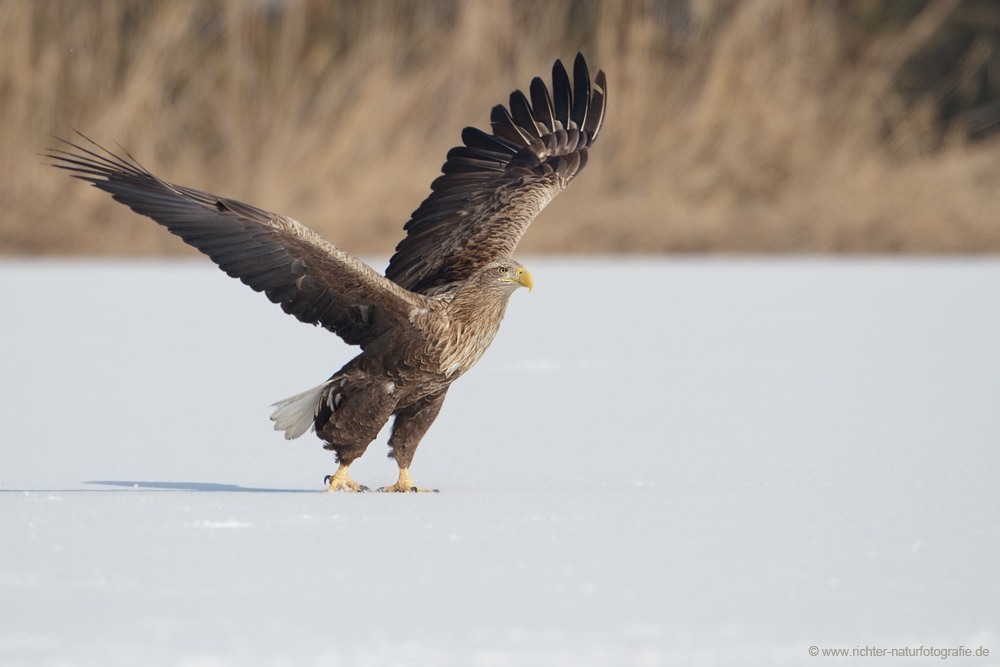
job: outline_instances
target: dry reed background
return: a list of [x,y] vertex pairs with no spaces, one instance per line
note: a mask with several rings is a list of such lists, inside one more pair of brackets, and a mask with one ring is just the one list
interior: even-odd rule
[[1000,3],[964,0],[612,0],[484,1],[189,0],[0,0],[0,254],[153,254],[185,252],[182,242],[48,165],[39,154],[76,128],[109,147],[118,143],[159,176],[291,215],[353,253],[389,253],[464,125],[488,126],[489,108],[561,58],[568,61],[578,49],[608,74],[611,109],[587,170],[536,222],[520,248],[525,252],[995,252],[1000,249],[1000,41]]

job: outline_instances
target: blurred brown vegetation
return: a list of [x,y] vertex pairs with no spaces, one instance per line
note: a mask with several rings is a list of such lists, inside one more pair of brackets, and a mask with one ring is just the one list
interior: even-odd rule
[[404,0],[0,0],[0,254],[153,254],[185,252],[181,241],[47,164],[40,154],[77,129],[110,148],[119,144],[155,174],[171,181],[225,195],[293,216],[352,253],[389,253],[465,124],[488,128],[489,108],[549,69],[556,56],[568,62],[578,49],[609,78],[609,114],[586,171],[531,227],[520,252],[997,252],[1000,242],[1000,2],[964,0],[503,0],[412,2]]

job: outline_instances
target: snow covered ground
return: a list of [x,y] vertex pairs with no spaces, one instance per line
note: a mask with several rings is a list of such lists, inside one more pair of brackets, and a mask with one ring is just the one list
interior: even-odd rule
[[[816,665],[857,661],[808,654],[814,648],[985,648],[990,657],[949,657],[947,664],[1000,665],[1000,260],[572,260],[522,258],[535,275],[535,291],[515,293],[497,341],[478,367],[457,383],[413,463],[414,481],[441,494],[322,494],[322,478],[336,467],[312,434],[290,443],[271,430],[269,403],[320,383],[354,353],[336,337],[298,322],[206,262],[153,263],[0,261],[0,665],[187,666]],[[356,480],[374,487],[395,481],[383,435],[351,470]],[[939,657],[881,658],[893,664],[942,664]]]

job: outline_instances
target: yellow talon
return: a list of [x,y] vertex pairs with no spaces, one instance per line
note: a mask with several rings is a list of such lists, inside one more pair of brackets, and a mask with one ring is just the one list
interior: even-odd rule
[[379,492],[439,492],[436,490],[424,489],[420,489],[413,485],[408,472],[407,468],[400,468],[399,480],[394,485],[380,488]]
[[332,476],[328,475],[324,478],[324,482],[328,484],[327,492],[339,491],[344,492],[364,492],[369,491],[368,487],[359,484],[350,479],[348,472],[348,465],[341,464],[336,473]]

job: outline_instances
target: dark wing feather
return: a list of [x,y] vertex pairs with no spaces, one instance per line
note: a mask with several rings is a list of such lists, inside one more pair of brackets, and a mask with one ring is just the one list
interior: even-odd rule
[[432,293],[444,285],[461,281],[489,262],[510,256],[532,220],[557,193],[567,186],[586,164],[587,152],[599,132],[606,108],[606,85],[603,71],[598,72],[592,89],[584,57],[578,54],[574,63],[573,87],[562,63],[557,60],[553,68],[553,97],[538,77],[530,83],[530,100],[519,90],[510,95],[510,110],[498,104],[491,112],[492,135],[470,127],[461,132],[464,145],[450,150],[441,175],[431,184],[432,193],[411,216],[405,227],[407,235],[398,245],[385,276],[414,293]]
[[340,335],[347,343],[366,346],[399,325],[408,326],[411,310],[428,306],[425,297],[408,292],[294,220],[246,204],[162,181],[133,160],[119,157],[94,144],[104,155],[65,141],[74,151],[51,150],[55,165],[111,194],[114,199],[149,217],[207,255],[229,275],[262,292],[301,321],[322,326]]
[[[554,128],[553,120],[554,116],[552,100],[544,83],[540,78],[536,77],[532,80],[530,87],[530,91],[532,103],[532,109],[535,117],[538,122],[542,123],[548,132],[552,132]],[[596,111],[603,111],[603,108]]]
[[589,74],[586,67],[574,67],[574,88],[572,97],[573,101],[572,108],[571,119],[576,129],[582,129],[587,115],[590,102],[590,87]]
[[553,90],[554,114],[563,129],[568,128],[572,94],[568,76],[561,62],[557,61],[553,68],[552,76],[553,78]]
[[509,104],[511,113],[511,117],[515,125],[528,133],[531,140],[540,138],[541,134],[532,113],[530,105],[524,94],[519,89],[510,95]]

